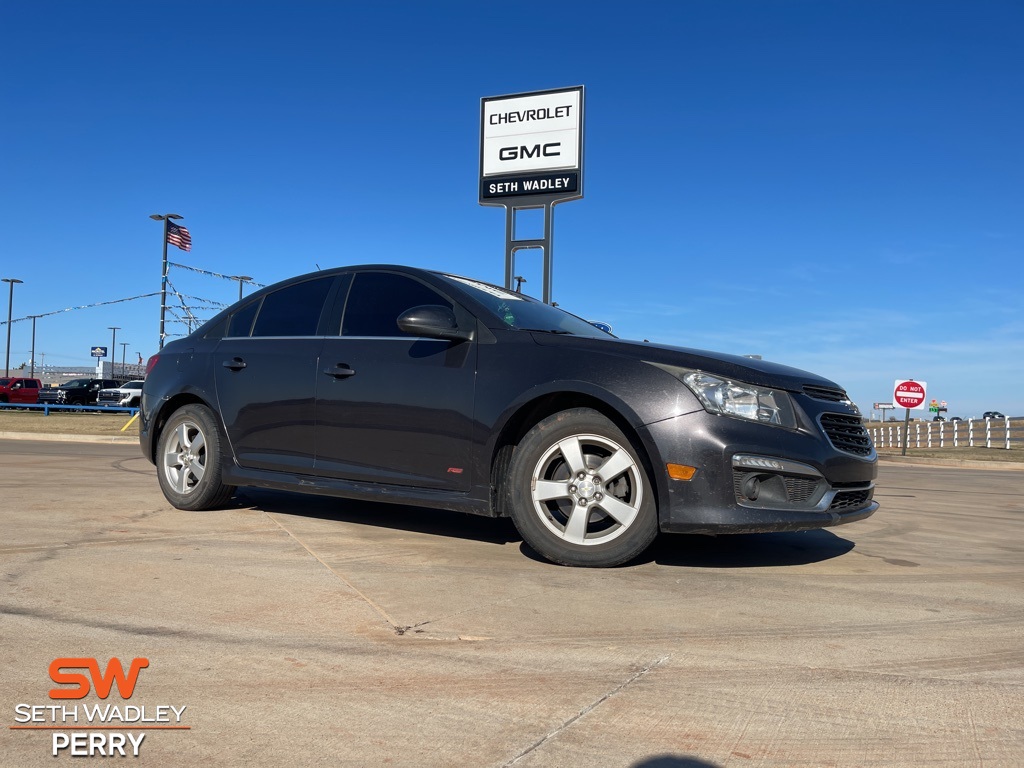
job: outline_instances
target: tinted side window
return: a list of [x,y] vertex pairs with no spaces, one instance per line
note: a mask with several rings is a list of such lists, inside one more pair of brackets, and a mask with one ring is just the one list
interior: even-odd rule
[[260,304],[259,299],[238,310],[233,314],[230,320],[227,333],[225,335],[229,337],[245,337],[249,336],[255,316]]
[[252,332],[252,336],[311,336],[316,335],[325,300],[334,281],[333,276],[306,281],[286,287],[265,296]]
[[39,388],[39,383],[35,380],[25,380],[25,388],[30,388],[35,389]]
[[403,275],[388,273],[358,273],[355,278],[345,308],[342,326],[342,336],[409,336],[397,327],[397,319],[402,313],[413,307],[423,305],[439,305],[454,309],[452,304],[432,289],[413,279]]
[[221,338],[225,336],[230,317],[220,319],[217,323],[210,325],[208,324],[204,333],[204,338],[211,338],[209,339]]

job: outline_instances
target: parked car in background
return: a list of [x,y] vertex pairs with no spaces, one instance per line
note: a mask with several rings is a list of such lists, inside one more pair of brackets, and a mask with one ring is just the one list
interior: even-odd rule
[[0,382],[0,403],[35,404],[42,386],[41,381],[35,378],[13,377],[1,377]]
[[988,411],[984,413],[982,418],[986,420],[993,419],[1005,419],[1006,417],[1001,412],[995,411]]
[[950,422],[960,422],[964,420],[960,417],[958,416],[954,416],[949,419]]
[[76,405],[95,405],[100,389],[118,387],[121,382],[111,379],[87,378],[71,380],[55,388],[48,388],[40,391],[38,401],[41,404]]
[[524,295],[467,278],[395,265],[327,269],[263,288],[219,314],[185,338],[172,341],[150,359],[142,396],[140,442],[168,502],[182,510],[224,507],[238,486],[256,486],[371,501],[393,502],[512,519],[526,543],[549,561],[566,565],[607,567],[627,562],[644,552],[659,532],[715,534],[819,529],[864,519],[875,512],[876,451],[855,407],[839,384],[808,372],[751,358],[619,339],[574,315]]
[[137,407],[140,401],[143,384],[143,380],[135,380],[124,383],[118,387],[99,390],[96,403],[98,406],[121,407]]

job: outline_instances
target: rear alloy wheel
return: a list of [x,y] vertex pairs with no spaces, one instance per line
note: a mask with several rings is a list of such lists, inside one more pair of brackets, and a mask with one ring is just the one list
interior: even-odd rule
[[608,419],[592,409],[580,408],[559,412],[538,423],[516,447],[506,485],[513,521],[528,545],[552,562],[573,566],[610,567],[630,561],[645,551],[657,535],[658,525],[654,493],[646,470],[626,436]]
[[207,510],[223,506],[234,493],[234,487],[222,484],[221,436],[212,412],[204,406],[192,404],[182,407],[173,414],[163,429],[156,455],[160,487],[167,499],[176,508],[186,510]]

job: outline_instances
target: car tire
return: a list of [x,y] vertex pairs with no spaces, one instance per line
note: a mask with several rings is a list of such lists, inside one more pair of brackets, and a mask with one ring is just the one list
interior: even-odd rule
[[235,487],[222,483],[223,460],[221,451],[222,441],[220,430],[212,413],[207,407],[190,403],[175,411],[162,430],[158,444],[156,458],[159,483],[166,499],[176,508],[193,511],[208,510],[224,506],[234,493]]
[[658,516],[654,491],[647,470],[629,439],[607,418],[593,409],[577,408],[556,413],[538,423],[525,436],[514,451],[504,489],[512,520],[526,543],[547,560],[566,566],[611,567],[633,560],[648,548],[658,534]]

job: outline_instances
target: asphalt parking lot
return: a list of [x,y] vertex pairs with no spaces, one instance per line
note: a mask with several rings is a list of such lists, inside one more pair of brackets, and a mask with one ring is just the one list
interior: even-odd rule
[[[134,446],[1,440],[0,712],[5,726],[0,765],[51,765],[57,733],[145,734],[137,760],[153,765],[635,766],[1020,766],[1024,732],[1024,472],[881,465],[878,495],[883,508],[870,520],[822,532],[724,537],[663,537],[638,565],[603,571],[558,568],[531,556],[508,521],[247,490],[230,510],[201,513],[175,511],[162,499],[153,470]],[[131,696],[52,700],[50,666],[56,658],[97,659],[102,668],[112,659],[148,658]],[[142,728],[89,728],[82,705],[143,706],[167,718]],[[77,708],[78,722],[24,721],[24,713],[53,705]],[[74,759],[68,747],[56,759]]]

